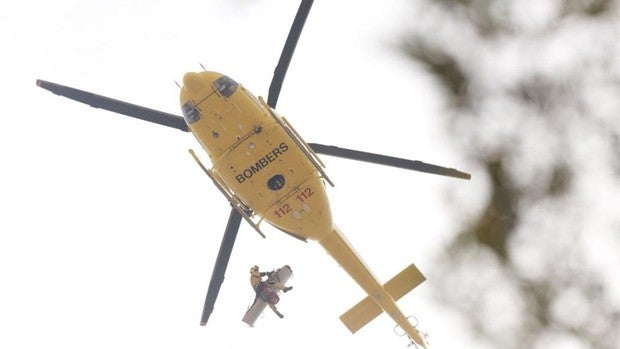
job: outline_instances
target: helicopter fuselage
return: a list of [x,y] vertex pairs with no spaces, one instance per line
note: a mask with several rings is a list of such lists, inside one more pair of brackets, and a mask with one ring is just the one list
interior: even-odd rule
[[219,184],[238,199],[241,204],[274,226],[301,239],[321,240],[332,231],[333,221],[321,174],[298,145],[297,140],[286,131],[274,110],[253,95],[242,86],[226,76],[215,72],[186,73],[180,99],[184,117],[191,131],[208,154],[212,164],[211,174]]
[[[332,256],[368,295],[377,311],[375,316],[369,315],[368,307],[353,307],[350,312],[355,323],[344,319],[345,325],[353,332],[365,325],[383,310],[405,331],[409,338],[425,348],[426,342],[397,306],[394,301],[424,280],[422,275],[413,277],[397,276],[384,287],[373,274],[333,222],[324,182],[328,181],[311,150],[288,124],[261,99],[256,97],[235,81],[220,73],[204,71],[199,73],[192,72],[185,74],[181,91],[180,102],[184,117],[190,129],[209,156],[213,167],[207,172],[233,204],[248,216],[257,216],[283,231],[303,240],[315,240]],[[397,296],[391,289],[402,289]]]

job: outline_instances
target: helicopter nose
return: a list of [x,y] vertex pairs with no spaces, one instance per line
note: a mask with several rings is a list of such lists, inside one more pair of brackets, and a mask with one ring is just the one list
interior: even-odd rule
[[193,72],[189,72],[184,75],[183,80],[184,88],[185,88],[190,91],[194,92],[198,91],[203,88],[204,82],[200,75],[200,74]]

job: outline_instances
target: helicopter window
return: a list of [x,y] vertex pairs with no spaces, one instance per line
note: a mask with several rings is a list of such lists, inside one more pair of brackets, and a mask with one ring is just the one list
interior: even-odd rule
[[236,90],[238,86],[236,82],[227,76],[222,76],[213,82],[213,88],[221,95],[226,98],[230,97]]
[[267,183],[268,188],[275,191],[280,189],[283,188],[284,184],[285,184],[285,180],[283,176],[279,174],[277,174],[270,178]]
[[183,104],[182,109],[183,115],[187,123],[187,124],[191,124],[199,120],[200,118],[200,110],[196,107],[194,102],[190,100]]

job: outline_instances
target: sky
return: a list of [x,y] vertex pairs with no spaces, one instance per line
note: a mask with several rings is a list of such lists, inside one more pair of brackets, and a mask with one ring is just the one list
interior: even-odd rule
[[[192,135],[82,105],[36,87],[35,79],[44,79],[179,115],[178,83],[186,71],[213,70],[227,74],[254,93],[265,97],[279,55],[299,2],[270,0],[91,1],[61,0],[52,2],[25,0],[0,13],[0,42],[3,46],[0,148],[3,164],[0,180],[0,279],[0,348],[138,348],[250,348],[292,345],[298,348],[337,346],[362,348],[405,347],[408,341],[394,334],[391,320],[383,315],[352,336],[337,318],[365,295],[315,242],[303,243],[264,225],[265,240],[243,221],[217,304],[207,327],[199,326],[200,313],[229,210],[227,202],[186,151],[201,148]],[[386,281],[413,262],[424,272],[455,229],[444,194],[451,192],[472,197],[472,208],[480,203],[485,188],[473,165],[458,156],[436,120],[441,112],[439,92],[398,49],[411,15],[407,1],[315,1],[285,81],[277,108],[307,141],[420,160],[472,172],[474,178],[468,182],[322,156],[328,175],[336,185],[327,189],[336,223],[380,279]],[[470,341],[457,318],[430,299],[432,290],[424,283],[398,302],[404,313],[416,316],[434,347],[462,346]],[[287,264],[293,268],[293,291],[281,297],[282,320],[267,310],[252,329],[239,321],[254,298],[249,283],[249,267],[256,264],[267,270]]]

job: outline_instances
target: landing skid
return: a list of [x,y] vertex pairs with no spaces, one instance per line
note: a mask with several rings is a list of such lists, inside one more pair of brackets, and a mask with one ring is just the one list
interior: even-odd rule
[[266,237],[262,231],[260,230],[259,225],[262,220],[262,218],[255,222],[253,218],[254,214],[252,210],[239,199],[231,190],[214,175],[213,171],[206,168],[195,153],[193,149],[189,149],[189,152],[197,163],[205,173],[209,177],[230,203],[253,228],[264,238]]
[[259,96],[259,100],[264,107],[269,110],[270,114],[273,118],[287,133],[297,145],[306,156],[321,175],[321,177],[327,181],[333,188],[334,186],[333,182],[327,176],[323,169],[325,166],[320,159],[308,144],[303,140],[292,126],[285,118],[277,114],[277,112],[273,109]]

